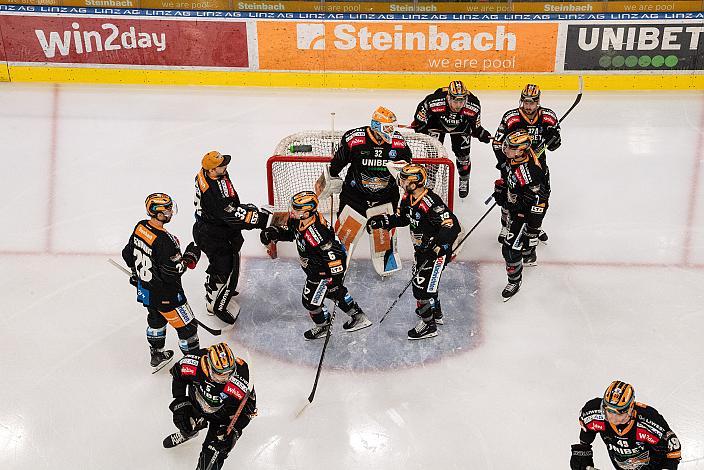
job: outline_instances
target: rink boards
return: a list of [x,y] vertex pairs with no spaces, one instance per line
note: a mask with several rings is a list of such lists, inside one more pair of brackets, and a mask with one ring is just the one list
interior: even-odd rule
[[474,89],[516,89],[528,82],[539,82],[544,89],[575,89],[577,75],[584,75],[586,89],[704,89],[704,13],[492,14],[362,14],[336,13],[279,13],[51,7],[0,5],[0,81],[31,81],[52,82],[350,88],[429,89],[466,74]]

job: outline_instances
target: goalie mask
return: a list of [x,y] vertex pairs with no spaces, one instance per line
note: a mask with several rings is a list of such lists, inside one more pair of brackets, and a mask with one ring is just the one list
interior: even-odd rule
[[463,82],[458,80],[459,81],[452,81],[447,89],[447,101],[451,111],[455,113],[460,112],[466,105],[469,93]]
[[290,216],[296,220],[300,220],[312,216],[317,210],[319,202],[317,195],[311,191],[303,191],[294,195],[291,199]]
[[235,368],[235,359],[231,350],[227,344],[223,342],[209,347],[206,353],[201,360],[201,366],[207,377],[211,380],[218,383],[224,383],[228,381]]
[[[418,188],[424,187],[427,180],[427,171],[423,166],[411,163],[404,166],[398,176],[398,184],[407,192],[411,192]],[[415,186],[411,187],[414,183]]]
[[160,213],[166,218],[166,222],[170,221],[173,216],[177,214],[178,208],[176,204],[169,195],[162,193],[152,193],[145,199],[145,206],[147,213],[150,217],[157,218]]
[[392,143],[392,138],[397,126],[397,120],[395,114],[386,108],[379,106],[373,114],[371,120],[370,128],[380,135],[383,140],[388,143]]

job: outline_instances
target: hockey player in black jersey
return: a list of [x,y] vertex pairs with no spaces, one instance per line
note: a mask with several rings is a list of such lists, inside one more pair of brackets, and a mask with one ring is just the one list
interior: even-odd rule
[[150,346],[151,364],[155,373],[173,358],[173,351],[163,349],[165,345],[167,322],[177,330],[180,350],[185,354],[199,349],[199,339],[193,313],[187,302],[180,279],[187,267],[193,269],[200,256],[200,250],[191,242],[182,256],[178,239],[167,231],[164,226],[177,212],[177,206],[169,195],[161,193],[155,193],[148,196],[145,201],[146,211],[150,218],[137,223],[122,253],[123,259],[132,272],[129,282],[137,288],[137,299],[147,310],[147,340]]
[[324,218],[318,211],[318,198],[314,192],[304,191],[294,195],[291,200],[291,207],[287,224],[283,227],[275,226],[268,227],[260,233],[261,242],[266,245],[273,241],[295,241],[302,267],[307,276],[302,296],[302,301],[315,325],[304,333],[305,340],[312,340],[326,336],[330,324],[330,314],[323,302],[327,297],[334,300],[339,308],[351,317],[343,326],[346,331],[351,332],[370,326],[371,322],[349,293],[343,282],[347,265],[347,252]]
[[415,131],[435,137],[442,143],[446,134],[450,134],[453,152],[456,158],[456,164],[459,175],[459,196],[464,199],[470,191],[470,173],[471,169],[470,150],[471,138],[474,137],[484,143],[491,143],[491,134],[481,126],[481,108],[479,99],[468,90],[462,81],[452,81],[448,87],[440,88],[424,98],[422,102],[418,104],[412,125]]
[[200,430],[207,428],[207,434],[202,446],[196,470],[220,470],[226,458],[242,434],[243,430],[257,413],[256,394],[253,385],[250,381],[248,364],[242,359],[234,356],[229,346],[225,343],[220,343],[187,355],[171,368],[173,400],[169,407],[173,414],[173,421],[179,431],[167,437],[164,441],[164,447],[172,447],[195,437]]
[[506,177],[496,180],[493,195],[498,205],[508,211],[508,232],[502,244],[502,253],[505,260],[508,283],[501,294],[505,302],[519,291],[522,281],[523,259],[535,259],[535,250],[538,243],[538,237],[544,214],[548,207],[546,173],[538,157],[531,147],[531,139],[526,129],[519,129],[507,135],[503,141],[503,149],[507,166]]
[[[383,107],[379,107],[372,116],[370,125],[352,129],[345,132],[329,166],[323,174],[324,188],[317,187],[316,191],[321,199],[331,194],[340,193],[338,218],[335,229],[342,243],[348,248],[363,234],[362,228],[369,216],[381,213],[395,213],[399,198],[399,191],[394,175],[390,173],[389,165],[398,169],[412,160],[411,152],[402,135],[396,131],[397,120],[393,112]],[[397,253],[395,231],[379,237],[389,241],[389,246],[375,246],[374,237],[370,237],[372,258],[375,269],[382,277],[402,268]],[[340,175],[345,167],[348,167],[343,183]]]
[[202,158],[202,167],[195,177],[195,223],[193,227],[193,236],[195,241],[205,254],[209,262],[206,272],[206,300],[208,313],[213,314],[226,323],[233,324],[239,313],[239,306],[230,304],[233,296],[238,294],[236,290],[239,278],[240,262],[240,251],[244,242],[241,231],[266,227],[269,213],[260,210],[252,204],[242,204],[226,169],[232,157],[212,150]]
[[580,443],[572,445],[572,454],[569,465],[572,470],[585,470],[594,466],[592,444],[598,434],[607,447],[608,453],[615,470],[676,470],[681,458],[681,446],[679,440],[666,421],[654,408],[642,403],[635,402],[634,391],[632,385],[619,381],[613,381],[605,391],[603,398],[595,398],[587,402],[581,410],[579,420],[580,428]]
[[[502,148],[506,136],[517,129],[525,129],[531,137],[533,150],[537,153],[540,161],[546,173],[546,181],[548,196],[550,191],[549,171],[547,165],[546,150],[553,151],[557,150],[561,144],[561,139],[557,116],[552,109],[540,106],[540,89],[538,85],[528,84],[522,90],[518,108],[507,111],[503,116],[494,137],[493,149],[497,159],[497,169],[501,170],[501,175],[505,180],[508,168]],[[502,229],[498,239],[501,244],[508,230],[507,218],[508,214],[506,210],[502,208]],[[542,242],[547,242],[548,238],[547,234],[541,230],[539,237]]]
[[427,180],[426,168],[417,164],[408,164],[399,173],[399,184],[405,191],[396,214],[389,215],[385,214],[372,217],[367,223],[367,230],[379,228],[390,228],[410,225],[411,234],[414,246],[413,293],[417,303],[416,313],[421,319],[414,328],[408,331],[408,339],[413,340],[437,336],[437,324],[443,324],[443,316],[438,295],[440,279],[444,268],[451,259],[453,245],[461,230],[458,219],[444,203],[441,198],[429,189],[424,187]]

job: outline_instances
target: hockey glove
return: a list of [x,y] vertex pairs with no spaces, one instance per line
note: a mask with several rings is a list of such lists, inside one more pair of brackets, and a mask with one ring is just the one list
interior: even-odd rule
[[260,240],[263,245],[268,246],[269,243],[278,241],[279,237],[278,236],[278,232],[277,228],[272,226],[273,227],[268,227],[264,229],[260,232]]
[[571,446],[571,453],[570,466],[571,470],[585,470],[589,467],[594,467],[593,452],[590,444],[585,444],[581,443],[579,444],[575,444]]
[[137,274],[132,274],[129,278],[129,282],[132,286],[137,287],[138,287],[139,278],[135,275]]
[[372,230],[379,229],[383,229],[387,230],[392,228],[390,220],[388,214],[381,214],[370,217],[366,224],[366,229],[369,234]]
[[199,247],[195,245],[192,241],[186,248],[182,256],[182,260],[185,266],[189,269],[195,269],[201,255],[201,251]]
[[500,179],[495,180],[493,197],[496,201],[497,205],[501,207],[506,207],[508,200],[507,188],[504,179],[500,177]]
[[487,131],[486,129],[482,128],[481,129],[477,138],[480,142],[485,143],[491,143],[492,139],[492,134]]
[[560,133],[558,128],[554,126],[549,126],[543,133],[543,137],[547,150],[553,151],[560,147],[561,143],[561,138]]
[[190,400],[186,397],[180,397],[174,399],[169,406],[170,409],[173,413],[173,421],[176,427],[185,435],[189,435],[193,433],[196,420],[198,416],[194,407]]

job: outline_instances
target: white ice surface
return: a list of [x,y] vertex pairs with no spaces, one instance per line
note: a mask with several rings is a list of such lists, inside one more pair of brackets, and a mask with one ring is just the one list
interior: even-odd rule
[[[498,213],[489,217],[470,238],[461,258],[479,262],[479,289],[466,291],[478,307],[477,345],[463,353],[415,367],[389,371],[324,370],[314,403],[298,418],[293,418],[310,391],[315,369],[274,358],[265,351],[276,344],[241,347],[234,333],[225,337],[250,364],[261,411],[229,457],[225,469],[568,469],[569,445],[578,439],[577,413],[586,400],[599,395],[615,377],[635,384],[637,398],[658,408],[683,442],[683,470],[704,469],[704,293],[704,178],[702,174],[704,93],[589,92],[563,126],[563,147],[549,157],[554,192],[545,224],[551,245],[539,248],[541,266],[527,270],[522,291],[506,305],[498,295],[506,280],[497,235]],[[108,256],[117,257],[135,222],[142,217],[144,195],[158,190],[170,193],[181,207],[169,229],[184,241],[190,240],[193,182],[202,154],[214,148],[234,155],[230,173],[242,199],[261,205],[266,197],[265,161],[280,137],[303,129],[328,128],[334,111],[338,130],[365,124],[376,105],[387,105],[407,124],[422,93],[407,91],[355,91],[23,85],[0,86],[1,200],[0,270],[0,469],[98,468],[103,469],[192,469],[200,446],[193,443],[168,451],[161,448],[161,440],[171,430],[169,375],[148,373],[144,312],[122,274],[105,263]],[[497,174],[490,147],[474,141],[471,198],[455,205],[459,217],[470,227],[486,209],[483,203]],[[516,105],[517,92],[480,92],[483,125],[493,132],[503,111]],[[198,316],[205,321],[202,292],[205,262],[185,278],[186,291]],[[575,97],[571,92],[544,92],[543,102],[561,115]],[[247,233],[244,257],[263,257],[256,233]],[[610,468],[602,443],[596,443],[597,467]],[[177,350],[176,334],[169,328],[167,345]],[[413,324],[412,312],[397,310],[396,315]],[[300,310],[300,332],[309,326],[305,312]],[[211,344],[214,338],[201,331],[201,344]],[[353,341],[340,331],[331,341]],[[364,263],[366,246],[354,256]],[[248,295],[276,296],[276,291]]]

